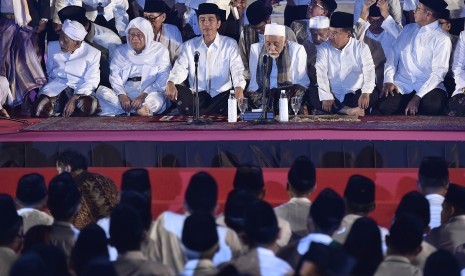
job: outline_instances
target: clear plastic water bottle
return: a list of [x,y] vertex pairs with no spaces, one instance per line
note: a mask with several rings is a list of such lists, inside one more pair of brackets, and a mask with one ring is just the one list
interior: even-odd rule
[[281,93],[279,101],[279,114],[280,122],[287,122],[289,121],[288,110],[288,99],[285,90],[281,90]]
[[234,90],[230,90],[230,95],[228,101],[228,122],[237,122],[237,100],[235,96]]

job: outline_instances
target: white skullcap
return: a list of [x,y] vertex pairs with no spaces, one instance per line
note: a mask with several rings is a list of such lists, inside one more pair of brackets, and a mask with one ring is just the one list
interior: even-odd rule
[[314,16],[316,17],[312,17],[309,22],[309,28],[312,29],[322,29],[329,28],[330,24],[330,21],[328,17],[324,16]]
[[82,24],[76,21],[72,21],[67,19],[63,24],[62,30],[67,36],[73,40],[78,41],[83,41],[87,34],[86,30]]
[[271,24],[266,24],[265,28],[264,35],[272,35],[285,37],[286,33],[286,29],[284,25],[281,25],[273,23]]

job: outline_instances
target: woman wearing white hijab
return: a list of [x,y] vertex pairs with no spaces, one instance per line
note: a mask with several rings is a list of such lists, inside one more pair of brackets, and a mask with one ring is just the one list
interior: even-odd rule
[[129,22],[126,33],[128,43],[118,47],[114,53],[110,65],[110,83],[113,90],[101,85],[95,94],[101,103],[102,112],[98,115],[110,116],[119,115],[123,113],[135,113],[142,116],[149,116],[153,114],[158,114],[164,111],[169,103],[164,96],[164,91],[171,67],[168,49],[159,42],[154,41],[154,34],[150,22],[144,18],[138,17]]

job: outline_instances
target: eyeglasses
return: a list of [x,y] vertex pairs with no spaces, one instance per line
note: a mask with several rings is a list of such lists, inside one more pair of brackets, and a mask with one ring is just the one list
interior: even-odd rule
[[420,8],[418,5],[415,10],[415,12],[417,12],[421,10],[427,12],[428,10],[424,8]]
[[159,14],[160,15],[154,17],[150,16],[144,16],[144,18],[151,22],[154,22],[155,21],[165,13],[163,13]]
[[144,39],[145,37],[143,33],[129,33],[129,37],[130,39],[137,38],[140,40]]

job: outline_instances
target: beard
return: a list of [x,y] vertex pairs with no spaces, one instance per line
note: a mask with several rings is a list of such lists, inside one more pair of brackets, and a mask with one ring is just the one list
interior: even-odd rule
[[279,57],[279,54],[273,53],[275,54],[269,54],[271,53],[268,54],[271,58],[276,59]]

